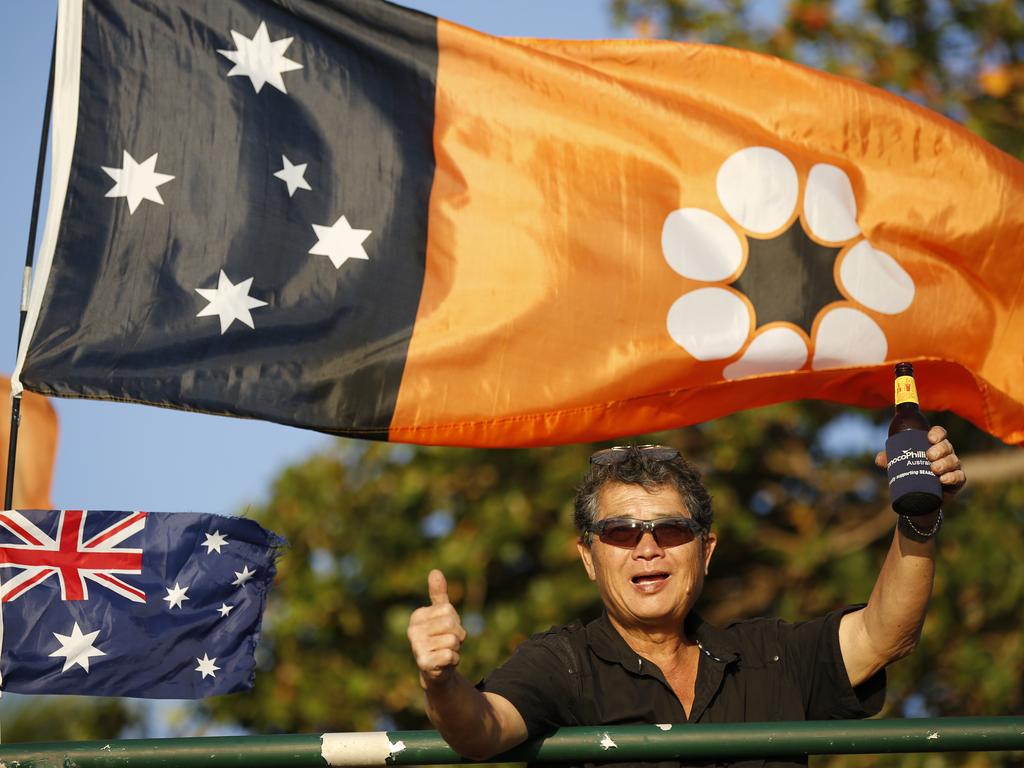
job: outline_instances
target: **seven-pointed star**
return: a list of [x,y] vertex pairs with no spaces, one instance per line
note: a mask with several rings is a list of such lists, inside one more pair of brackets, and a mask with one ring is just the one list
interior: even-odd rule
[[222,603],[221,608],[217,609],[221,616],[222,617],[227,617],[234,606],[226,604],[227,603]]
[[83,634],[77,622],[75,622],[70,636],[53,632],[54,637],[61,643],[61,648],[49,654],[50,657],[66,657],[62,671],[65,672],[76,664],[80,666],[89,673],[89,657],[107,655],[92,645],[100,631]]
[[163,201],[157,187],[175,178],[173,175],[155,172],[155,167],[158,157],[157,152],[141,163],[136,162],[127,150],[123,150],[123,163],[121,168],[101,167],[115,182],[115,186],[106,193],[106,197],[126,197],[131,215],[144,199],[163,205]]
[[308,164],[304,163],[297,165],[292,164],[286,156],[282,155],[283,168],[272,175],[286,182],[289,197],[292,197],[295,191],[299,189],[311,190],[312,188],[304,178],[304,174]]
[[220,530],[217,530],[212,533],[205,534],[205,540],[201,546],[205,546],[207,549],[207,554],[211,554],[214,550],[219,554],[221,554],[221,547],[227,545],[227,538],[218,531]]
[[232,583],[231,585],[242,586],[255,575],[255,571],[249,571],[248,566],[244,566],[242,572],[234,572],[237,578]]
[[236,319],[251,328],[255,328],[250,310],[267,305],[267,302],[256,299],[248,295],[253,280],[252,276],[234,285],[221,269],[217,289],[194,289],[210,303],[195,316],[199,317],[214,315],[219,315],[222,336]]
[[256,93],[260,92],[264,84],[268,83],[283,93],[287,93],[282,77],[282,73],[302,68],[302,65],[285,57],[284,53],[293,41],[292,37],[271,41],[265,24],[262,20],[255,34],[251,39],[232,29],[231,34],[236,46],[236,51],[217,49],[219,53],[236,65],[226,74],[230,76],[249,76]]
[[327,255],[338,270],[347,259],[355,259],[368,260],[368,256],[362,244],[372,232],[371,230],[353,229],[343,214],[332,226],[312,224],[314,231],[318,238],[318,242],[309,250],[310,255]]
[[175,607],[182,608],[182,601],[191,599],[186,594],[188,587],[181,587],[176,581],[174,588],[167,588],[167,596],[161,599],[169,603],[169,610]]
[[194,671],[202,673],[202,677],[204,680],[207,676],[216,677],[215,672],[221,668],[215,665],[216,658],[209,658],[207,653],[204,652],[204,656],[202,659],[195,657],[198,664]]

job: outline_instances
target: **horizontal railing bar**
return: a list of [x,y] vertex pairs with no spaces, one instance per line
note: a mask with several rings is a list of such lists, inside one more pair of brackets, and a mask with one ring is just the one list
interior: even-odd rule
[[[485,762],[534,761],[546,762],[659,761],[705,758],[761,758],[822,754],[857,754],[1024,750],[1024,717],[943,718],[682,725],[645,725],[563,728],[548,738],[527,743]],[[217,768],[228,765],[254,768],[447,764],[473,762],[460,758],[435,731],[390,731],[386,732],[239,736],[11,744],[0,745],[0,765],[10,768]]]

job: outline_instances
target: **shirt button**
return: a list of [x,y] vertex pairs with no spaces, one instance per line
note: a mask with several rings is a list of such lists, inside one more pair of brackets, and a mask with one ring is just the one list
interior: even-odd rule
[[779,657],[778,655],[774,655],[772,660],[773,662],[777,662],[779,661]]

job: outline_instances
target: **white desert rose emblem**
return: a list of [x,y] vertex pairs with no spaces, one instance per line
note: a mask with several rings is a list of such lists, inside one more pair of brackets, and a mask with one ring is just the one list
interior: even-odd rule
[[[889,255],[873,247],[857,225],[857,204],[849,177],[838,167],[818,163],[807,173],[801,213],[790,227],[781,231],[793,218],[800,200],[800,181],[793,163],[783,154],[768,147],[748,147],[730,156],[718,170],[716,186],[719,199],[730,218],[751,236],[740,235],[726,220],[704,209],[684,208],[671,212],[663,222],[662,251],[671,269],[689,279],[710,284],[684,293],[668,310],[667,329],[672,339],[700,362],[740,357],[724,367],[724,376],[730,380],[758,374],[798,370],[808,365],[817,370],[884,362],[889,344],[880,325],[864,309],[893,316],[908,309],[916,289],[910,275]],[[744,238],[749,256],[744,266]]]

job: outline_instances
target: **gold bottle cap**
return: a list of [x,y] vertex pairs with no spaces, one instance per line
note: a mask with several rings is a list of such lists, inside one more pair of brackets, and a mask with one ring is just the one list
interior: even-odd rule
[[911,402],[919,404],[914,376],[900,376],[895,378],[895,404],[898,405],[902,403]]

